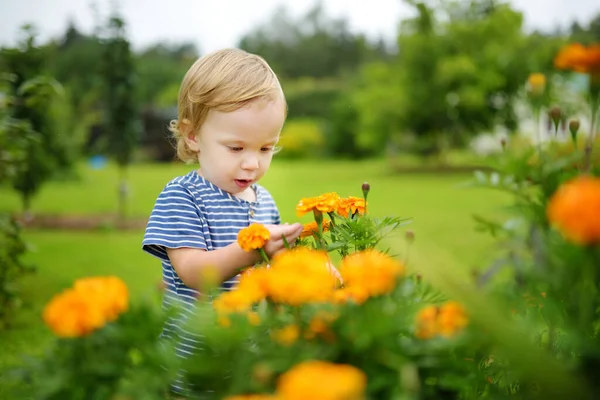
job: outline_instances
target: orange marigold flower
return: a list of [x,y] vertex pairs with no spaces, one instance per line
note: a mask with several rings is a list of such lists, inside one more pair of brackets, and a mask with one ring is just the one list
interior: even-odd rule
[[586,47],[579,43],[572,43],[561,49],[554,60],[555,67],[560,69],[571,70],[582,73],[587,73],[592,75],[596,75],[600,74],[600,44],[594,44]]
[[334,212],[337,211],[338,205],[340,198],[338,194],[334,192],[329,192],[316,197],[306,198],[301,199],[297,205],[296,209],[298,217],[300,217],[310,212],[317,211],[324,213]]
[[450,301],[441,306],[437,318],[438,332],[441,336],[448,337],[452,336],[464,328],[468,323],[468,319],[464,307],[460,304],[454,301]]
[[263,225],[259,223],[253,223],[247,227],[243,229],[238,233],[237,240],[238,243],[243,250],[247,252],[258,249],[262,248],[265,244],[270,238],[270,233],[267,228]]
[[272,265],[267,274],[268,296],[275,302],[297,306],[302,304],[324,302],[330,300],[336,285],[336,279],[329,271],[329,259],[327,253],[303,247],[298,247],[278,254],[272,260]]
[[340,271],[347,288],[358,287],[362,288],[367,292],[369,296],[376,296],[391,292],[394,288],[398,278],[404,274],[404,267],[400,262],[389,256],[374,249],[369,249],[363,251],[357,252],[345,257],[341,264]]
[[114,321],[120,314],[128,309],[129,301],[129,293],[126,284],[119,278],[115,276],[108,276],[106,277],[87,277],[76,280],[73,286],[74,290],[82,293],[83,295],[93,297],[103,309],[103,313],[108,321]]
[[[317,223],[314,221],[305,224],[300,236],[302,238],[308,237],[318,233],[318,227]],[[329,229],[331,222],[328,220],[323,220],[322,227],[322,231],[326,233]]]
[[338,207],[336,211],[338,214],[346,218],[350,215],[357,213],[362,216],[365,212],[365,202],[364,198],[350,196],[345,198],[341,198],[338,203]]
[[71,338],[84,336],[89,334],[95,330],[104,326],[108,320],[105,311],[105,306],[95,297],[86,295],[80,291],[70,288],[55,296],[51,300],[44,309],[43,314],[44,321],[57,336],[62,337]]
[[417,313],[416,320],[416,337],[423,339],[429,339],[438,335],[446,337],[450,337],[456,334],[468,324],[468,319],[464,307],[460,304],[454,301],[450,301],[438,307],[434,305],[430,305],[423,308]]
[[416,317],[416,336],[421,339],[429,339],[433,337],[437,334],[437,320],[438,308],[432,304],[421,309],[418,313]]
[[329,362],[313,360],[300,363],[280,376],[277,385],[277,394],[286,400],[364,400],[367,380],[366,375],[360,370],[352,365],[340,364],[334,364]]
[[552,225],[556,227],[568,240],[581,245],[595,244],[600,242],[600,178],[585,176],[581,176],[562,184],[549,200],[546,211],[548,219]]

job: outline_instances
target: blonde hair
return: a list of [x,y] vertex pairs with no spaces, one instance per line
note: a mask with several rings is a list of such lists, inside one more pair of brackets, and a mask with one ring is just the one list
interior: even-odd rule
[[280,83],[276,75],[265,60],[261,57],[238,49],[223,49],[201,57],[191,66],[184,77],[180,88],[178,100],[178,118],[170,122],[169,129],[176,141],[177,157],[185,162],[197,161],[197,153],[189,148],[185,140],[185,135],[190,131],[198,133],[206,118],[210,109],[225,112],[235,111],[255,100],[262,99],[272,101],[278,98],[285,100],[283,94]]

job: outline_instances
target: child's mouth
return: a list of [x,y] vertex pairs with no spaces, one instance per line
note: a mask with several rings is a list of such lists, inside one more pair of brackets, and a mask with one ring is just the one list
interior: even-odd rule
[[252,180],[234,179],[235,182],[238,187],[243,188],[248,187],[252,182]]

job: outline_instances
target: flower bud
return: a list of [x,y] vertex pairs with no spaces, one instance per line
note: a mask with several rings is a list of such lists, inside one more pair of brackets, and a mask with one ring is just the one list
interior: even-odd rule
[[370,190],[370,184],[368,182],[364,182],[362,185],[362,190],[364,196],[365,194],[365,197]]
[[415,236],[415,235],[413,231],[407,231],[405,234],[405,236],[406,240],[410,243],[414,242]]
[[558,126],[562,118],[562,114],[561,109],[557,106],[553,106],[555,107],[552,107],[548,113],[548,114],[552,121],[554,125],[555,131],[556,133],[558,130]]
[[569,129],[573,143],[576,145],[577,137],[577,133],[579,129],[580,125],[580,121],[576,119],[569,121]]

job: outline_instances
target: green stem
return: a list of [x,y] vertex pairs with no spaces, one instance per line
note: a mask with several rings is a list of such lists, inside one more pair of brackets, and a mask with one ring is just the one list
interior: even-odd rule
[[270,264],[270,261],[268,257],[263,248],[260,248],[258,249],[262,259],[266,264]]

